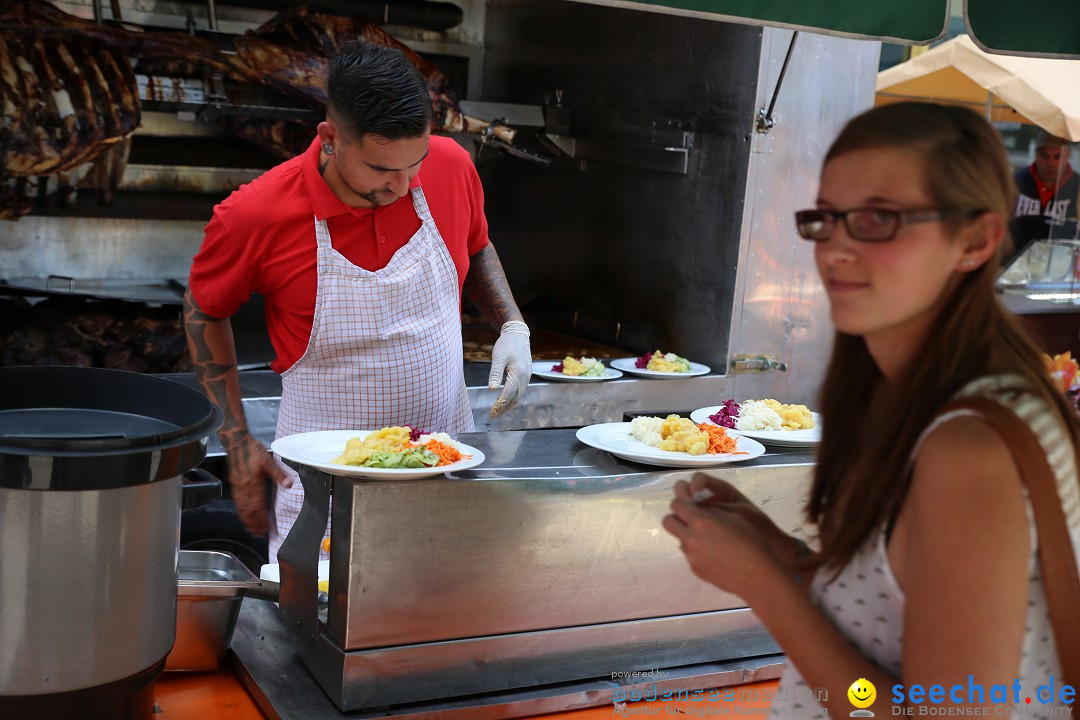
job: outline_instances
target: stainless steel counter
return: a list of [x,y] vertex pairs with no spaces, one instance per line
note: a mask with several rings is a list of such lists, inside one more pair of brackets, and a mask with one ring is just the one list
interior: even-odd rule
[[333,703],[304,665],[294,650],[289,632],[274,604],[245,598],[234,633],[229,663],[269,720],[371,720],[388,717],[407,718],[411,720],[502,720],[604,705],[616,706],[623,699],[684,691],[688,694],[703,689],[734,686],[778,678],[786,663],[784,656],[774,655],[666,669],[658,668],[653,677],[616,679],[601,677],[550,687],[530,688],[459,699],[448,699],[369,711],[342,712]]
[[[348,710],[411,706],[443,700],[548,688],[558,697],[563,684],[608,677],[613,673],[740,660],[777,654],[778,648],[742,600],[701,581],[690,572],[674,538],[661,528],[676,480],[689,478],[694,472],[624,462],[577,442],[572,429],[462,434],[461,439],[485,452],[485,464],[467,472],[409,481],[349,479],[298,466],[306,493],[304,509],[280,553],[283,616],[295,649],[337,708]],[[812,457],[804,453],[774,453],[713,469],[760,506],[787,532],[802,533],[804,500],[812,473]],[[315,608],[315,560],[333,493],[329,606],[324,619]]]
[[[499,392],[487,389],[486,382],[490,365],[485,363],[466,363],[466,379],[470,404],[477,431],[497,431],[554,428],[574,428],[597,423],[622,421],[625,413],[665,413],[671,411],[687,413],[701,407],[720,404],[731,395],[731,376],[715,374],[675,380],[653,380],[626,376],[618,380],[593,383],[576,383],[549,381],[534,377],[518,405],[499,419],[492,420],[488,413]],[[241,374],[243,401],[250,429],[257,438],[268,445],[273,440],[281,391],[280,376],[270,371],[248,371]],[[200,387],[193,373],[162,376],[197,389]],[[224,454],[215,437],[210,437],[208,457]]]
[[1045,300],[1036,300],[1026,297],[1029,293],[1033,294],[1037,291],[1009,291],[1000,294],[1001,301],[1006,308],[1017,315],[1060,314],[1080,314],[1080,302],[1053,302]]

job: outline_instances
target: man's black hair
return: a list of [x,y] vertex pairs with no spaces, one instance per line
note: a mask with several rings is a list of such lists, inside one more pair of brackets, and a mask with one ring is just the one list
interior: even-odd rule
[[400,50],[354,39],[344,46],[341,53],[331,61],[328,79],[328,109],[345,125],[344,130],[356,140],[366,134],[373,134],[391,140],[420,138],[430,128],[432,120],[432,107],[425,80]]

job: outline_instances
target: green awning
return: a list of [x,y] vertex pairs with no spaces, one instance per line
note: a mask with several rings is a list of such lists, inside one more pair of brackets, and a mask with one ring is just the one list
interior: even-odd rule
[[[596,4],[706,18],[745,24],[772,26],[849,37],[912,45],[926,45],[945,37],[950,17],[950,0],[579,0]],[[985,51],[991,53],[1080,59],[1080,0],[1030,0],[1024,3],[1005,0],[965,0],[964,19],[973,41]]]
[[991,53],[1067,58],[1080,58],[1080,3],[1076,0],[1040,0],[1023,4],[998,0],[965,0],[965,20],[971,39],[982,49]]
[[736,23],[772,26],[856,38],[908,44],[928,44],[945,36],[949,18],[949,0],[581,0],[590,3],[722,20]]

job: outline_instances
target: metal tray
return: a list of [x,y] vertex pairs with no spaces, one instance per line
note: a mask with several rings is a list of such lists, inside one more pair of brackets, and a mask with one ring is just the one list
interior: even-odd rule
[[226,552],[189,550],[180,550],[178,566],[178,593],[181,598],[189,596],[237,597],[243,595],[246,588],[255,588],[260,586],[260,579],[240,562],[236,556]]
[[223,552],[181,550],[178,568],[178,596],[175,644],[166,661],[166,670],[193,671],[206,671],[218,669],[226,657],[246,590],[260,586],[260,581],[232,554]]

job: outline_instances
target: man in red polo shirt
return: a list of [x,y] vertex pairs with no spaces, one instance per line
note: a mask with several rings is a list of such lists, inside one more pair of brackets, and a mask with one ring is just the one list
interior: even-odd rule
[[[489,386],[496,389],[505,375],[505,385],[491,412],[494,417],[515,404],[532,375],[529,332],[511,294],[494,247],[489,243],[480,181],[467,153],[448,138],[429,136],[433,110],[422,77],[400,51],[358,41],[348,45],[329,67],[327,118],[307,152],[265,173],[217,206],[192,267],[185,303],[185,324],[196,372],[208,395],[225,413],[220,439],[228,453],[230,484],[240,517],[250,531],[263,535],[269,528],[271,563],[302,506],[302,486],[248,431],[242,405],[230,317],[254,293],[264,295],[269,336],[278,355],[271,367],[283,375],[277,437],[303,432],[406,425],[423,430],[456,433],[474,430],[462,369],[460,298],[463,291],[501,334],[493,349]],[[269,522],[265,499],[268,479],[274,481],[273,522]]]

